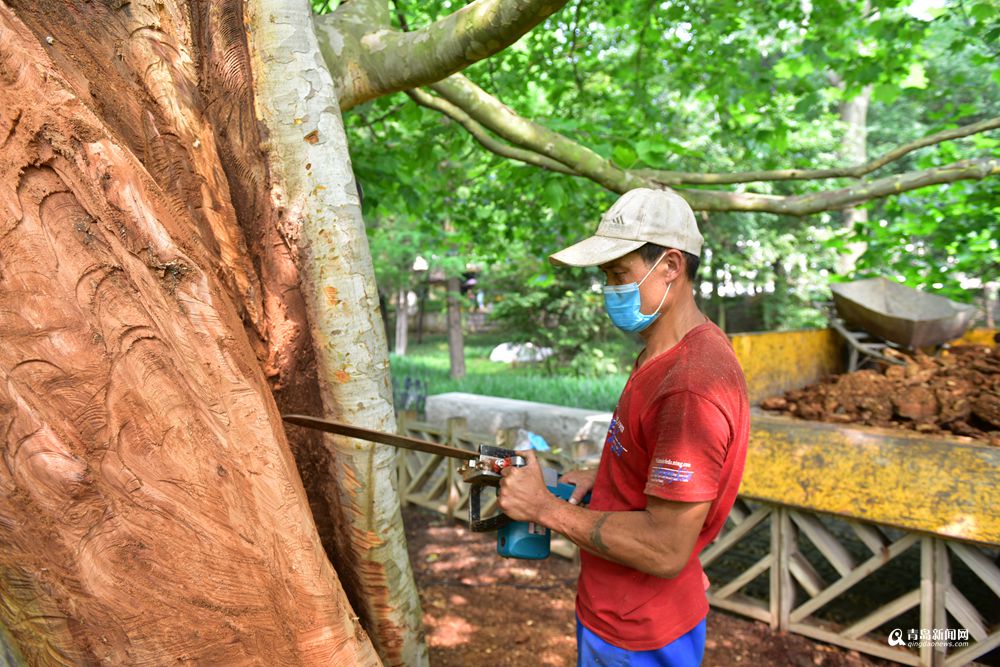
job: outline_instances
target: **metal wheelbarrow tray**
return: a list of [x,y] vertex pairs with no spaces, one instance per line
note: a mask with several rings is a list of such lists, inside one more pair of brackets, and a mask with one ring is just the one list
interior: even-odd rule
[[972,306],[955,302],[941,296],[923,292],[883,278],[872,278],[852,282],[831,285],[836,309],[845,322],[884,339],[912,349],[938,345],[961,337],[971,322],[976,309]]

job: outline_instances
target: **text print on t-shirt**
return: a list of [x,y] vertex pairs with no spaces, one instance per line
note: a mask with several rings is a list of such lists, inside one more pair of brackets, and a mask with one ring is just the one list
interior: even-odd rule
[[624,431],[624,426],[615,414],[609,428],[605,443],[605,447],[609,447],[615,455],[620,457],[623,452],[627,454],[627,451],[621,443],[620,436]]
[[660,484],[676,482],[689,482],[693,476],[694,472],[691,468],[691,463],[676,461],[671,459],[657,458],[652,469],[652,481]]

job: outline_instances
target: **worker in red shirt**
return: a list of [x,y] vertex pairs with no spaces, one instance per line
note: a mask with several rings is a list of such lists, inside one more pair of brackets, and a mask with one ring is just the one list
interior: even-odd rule
[[[596,234],[549,257],[555,265],[599,266],[606,278],[604,293],[607,313],[617,327],[640,336],[645,345],[618,400],[597,470],[568,472],[561,480],[578,486],[569,504],[547,492],[535,455],[528,453],[526,467],[504,469],[499,498],[500,509],[514,520],[537,522],[566,536],[582,549],[576,606],[579,665],[700,665],[704,650],[708,583],[697,555],[719,533],[734,502],[743,471],[749,432],[749,406],[744,376],[726,335],[699,310],[692,295],[703,239],[688,203],[672,192],[637,188],[623,195],[602,218]],[[587,508],[578,504],[589,490],[593,496]]]

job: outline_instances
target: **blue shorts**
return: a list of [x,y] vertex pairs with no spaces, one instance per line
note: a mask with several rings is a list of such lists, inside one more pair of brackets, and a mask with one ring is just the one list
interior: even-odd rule
[[640,651],[630,651],[608,643],[583,626],[577,617],[578,667],[697,667],[701,664],[705,648],[706,630],[705,618],[690,631],[659,649]]

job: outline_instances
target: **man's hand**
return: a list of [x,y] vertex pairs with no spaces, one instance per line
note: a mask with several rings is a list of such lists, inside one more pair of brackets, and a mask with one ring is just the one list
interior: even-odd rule
[[526,521],[542,523],[541,518],[553,501],[560,502],[545,486],[541,469],[533,449],[516,452],[525,458],[527,465],[520,467],[511,466],[503,469],[498,496],[498,505],[507,516],[516,521]]
[[571,484],[575,485],[575,489],[568,501],[571,504],[576,505],[580,503],[587,493],[591,491],[595,483],[597,471],[578,469],[563,474],[559,479],[560,483]]

